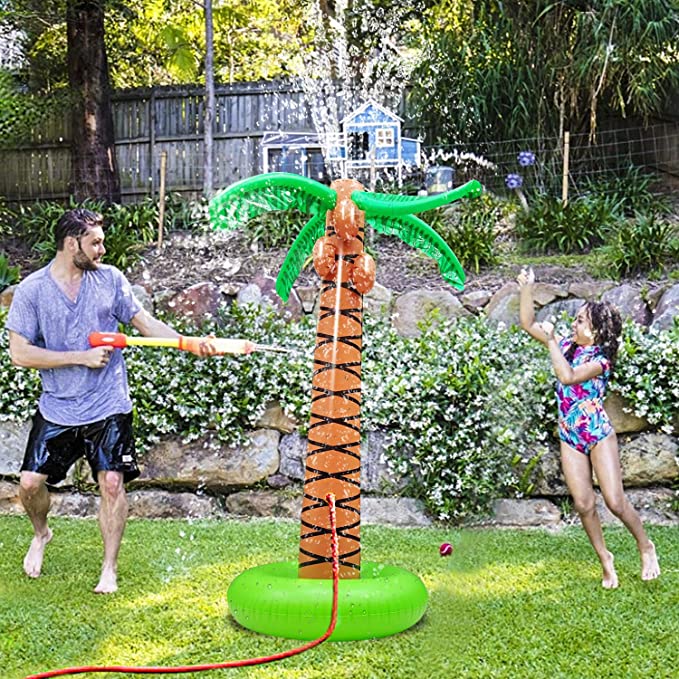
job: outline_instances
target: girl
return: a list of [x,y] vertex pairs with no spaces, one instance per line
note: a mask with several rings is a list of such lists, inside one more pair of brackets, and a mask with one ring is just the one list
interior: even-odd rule
[[596,509],[592,478],[592,467],[596,474],[605,503],[612,513],[621,520],[635,538],[640,553],[642,580],[653,580],[661,574],[654,546],[646,534],[638,514],[624,495],[616,434],[603,407],[606,387],[615,362],[622,325],[620,315],[615,307],[605,302],[587,302],[579,309],[572,327],[572,337],[556,339],[552,323],[537,324],[534,317],[533,296],[534,272],[522,270],[518,278],[520,293],[520,326],[531,336],[547,346],[558,382],[556,392],[559,411],[558,419],[562,469],[577,512],[590,541],[600,560],[603,571],[602,587],[609,589],[617,588],[618,582],[613,556],[606,548],[599,518]]

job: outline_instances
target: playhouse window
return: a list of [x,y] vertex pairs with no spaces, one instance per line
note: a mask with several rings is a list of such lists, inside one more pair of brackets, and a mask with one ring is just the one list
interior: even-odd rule
[[390,127],[386,128],[377,128],[376,133],[376,147],[394,147],[394,130]]

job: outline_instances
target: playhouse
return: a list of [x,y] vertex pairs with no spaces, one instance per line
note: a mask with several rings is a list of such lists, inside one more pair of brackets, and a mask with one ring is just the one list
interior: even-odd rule
[[263,172],[291,172],[322,181],[337,173],[341,176],[367,179],[388,173],[402,184],[404,174],[420,166],[420,141],[402,136],[402,119],[373,100],[369,100],[340,121],[340,133],[332,136],[322,136],[314,132],[265,132],[262,141]]

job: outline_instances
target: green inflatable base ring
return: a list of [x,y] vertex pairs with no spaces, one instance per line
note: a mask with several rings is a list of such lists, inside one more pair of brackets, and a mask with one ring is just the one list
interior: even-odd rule
[[[227,600],[233,618],[242,626],[258,633],[299,640],[315,640],[326,632],[330,622],[332,602],[332,580],[299,578],[297,562],[279,562],[251,568],[237,576],[228,589]],[[337,624],[329,640],[338,641],[359,640],[389,636],[407,629],[420,620],[427,606],[428,594],[424,585],[418,577],[401,568],[364,561],[361,566],[361,577],[357,579],[341,579],[339,583]]]

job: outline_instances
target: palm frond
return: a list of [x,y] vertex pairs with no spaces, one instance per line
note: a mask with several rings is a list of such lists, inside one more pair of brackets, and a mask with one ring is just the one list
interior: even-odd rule
[[408,244],[420,250],[428,256],[437,261],[441,275],[446,281],[458,290],[462,290],[464,286],[465,274],[460,262],[447,244],[437,232],[417,217],[412,215],[394,216],[372,214],[366,216],[366,222],[379,232],[388,235],[395,235]]
[[285,210],[295,208],[308,214],[319,214],[334,208],[337,198],[336,191],[314,180],[291,173],[268,173],[244,179],[230,186],[215,196],[209,203],[210,220],[214,228],[231,230],[266,212]]
[[472,180],[457,188],[441,194],[430,196],[409,196],[357,191],[352,192],[351,198],[358,207],[365,212],[367,217],[374,215],[392,217],[424,212],[450,203],[465,197],[475,197],[481,195],[482,189],[481,184],[476,180]]
[[276,282],[276,290],[283,301],[287,302],[291,289],[300,273],[307,258],[312,251],[316,241],[324,235],[325,229],[325,215],[316,215],[305,225],[293,243],[280,269]]

